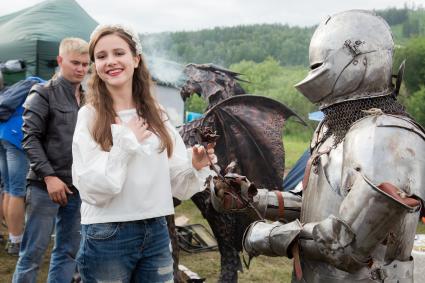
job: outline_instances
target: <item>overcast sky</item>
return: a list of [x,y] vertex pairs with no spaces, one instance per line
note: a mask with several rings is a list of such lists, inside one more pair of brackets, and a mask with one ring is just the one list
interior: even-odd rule
[[[103,23],[114,23],[129,24],[141,33],[152,33],[166,31],[196,30],[221,26],[230,26],[260,23],[280,23],[292,25],[309,26],[319,23],[321,19],[336,12],[351,9],[384,9],[390,7],[403,7],[405,2],[409,5],[425,6],[425,0],[302,0],[177,0],[76,0],[96,21]],[[11,13],[38,3],[43,0],[21,0],[15,1],[3,0],[0,2],[8,2],[0,4],[0,16]]]

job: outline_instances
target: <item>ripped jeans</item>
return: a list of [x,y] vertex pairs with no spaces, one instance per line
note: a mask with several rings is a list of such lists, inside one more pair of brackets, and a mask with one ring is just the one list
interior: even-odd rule
[[158,282],[173,282],[173,262],[171,254],[171,246],[165,217],[160,217],[144,220],[125,222],[105,223],[82,225],[82,237],[80,247],[77,258],[78,265],[83,283],[102,283],[100,282],[116,283],[120,282],[127,283],[147,282],[151,283]]

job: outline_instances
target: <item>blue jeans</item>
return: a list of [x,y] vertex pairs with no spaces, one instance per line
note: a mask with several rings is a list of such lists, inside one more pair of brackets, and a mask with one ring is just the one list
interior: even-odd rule
[[46,190],[37,186],[28,186],[26,205],[27,203],[26,214],[27,219],[18,260],[12,282],[35,283],[37,275],[44,253],[48,247],[53,229],[56,224],[56,231],[55,244],[51,254],[50,264],[48,278],[47,282],[71,282],[76,266],[75,257],[79,247],[80,237],[80,210],[81,200],[79,194],[75,192],[68,196],[68,204],[62,207],[55,203],[50,199]]
[[149,219],[136,221],[82,225],[82,237],[79,252],[77,258],[78,265],[83,283],[108,282],[120,282],[124,283],[133,282],[146,282],[150,283],[159,282],[173,282],[173,262],[171,254],[171,246],[165,217],[160,217]]
[[5,140],[0,140],[0,168],[1,178],[3,182],[4,192],[12,196],[17,197],[25,197],[26,191],[26,175],[28,172],[29,164],[25,153],[14,145]]

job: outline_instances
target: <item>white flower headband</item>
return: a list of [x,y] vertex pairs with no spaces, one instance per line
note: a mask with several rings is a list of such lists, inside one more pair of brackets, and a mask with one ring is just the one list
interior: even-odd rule
[[135,44],[136,53],[139,55],[142,55],[142,46],[138,35],[132,28],[118,24],[104,24],[102,25],[98,25],[93,31],[90,36],[90,41],[93,39],[94,35],[98,33],[101,30],[105,28],[120,29],[122,30],[129,35]]

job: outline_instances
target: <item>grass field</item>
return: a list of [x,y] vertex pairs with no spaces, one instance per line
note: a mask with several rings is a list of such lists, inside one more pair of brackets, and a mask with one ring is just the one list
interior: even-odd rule
[[[252,260],[250,268],[239,275],[240,282],[290,282],[290,277],[292,270],[292,261],[285,258],[279,258],[265,257],[261,256]],[[217,282],[220,266],[220,258],[218,252],[207,252],[192,254],[182,252],[181,254],[180,263],[186,266],[193,271],[197,273],[202,277],[208,279],[207,282]],[[190,224],[199,223],[209,228],[207,223],[200,213],[196,206],[192,202],[188,201],[176,208],[176,217],[183,215],[190,218]]]
[[[290,282],[292,267],[292,261],[285,258],[274,258],[261,256],[252,260],[250,269],[243,272],[239,275],[240,281],[244,283],[259,282],[277,283],[286,282]],[[205,252],[193,254],[182,252],[180,256],[180,263],[184,265],[204,278],[207,278],[206,282],[216,282],[219,274],[220,260],[218,252]],[[308,147],[308,142],[299,138],[289,136],[284,139],[286,152],[286,174],[299,157]],[[176,209],[176,217],[183,215],[188,218],[190,224],[199,223],[209,228],[196,206],[190,201],[186,201]],[[11,282],[11,278],[15,267],[17,257],[11,257],[6,254],[3,248],[0,248],[0,283]],[[47,253],[39,274],[38,282],[46,282],[49,257],[49,253]],[[425,233],[425,225],[418,225],[418,233]],[[4,227],[1,227],[0,232],[5,233]]]
[[283,142],[284,140],[285,154],[285,168],[286,166],[285,172],[286,174],[289,170],[288,169],[292,168],[292,167],[299,158],[309,147],[309,140],[306,140],[299,137],[291,136],[285,136]]
[[[261,256],[252,260],[250,269],[243,272],[239,276],[240,282],[247,283],[261,282],[278,283],[290,282],[292,267],[292,262],[285,258],[274,258]],[[202,277],[207,278],[206,282],[216,282],[219,274],[219,269],[220,261],[218,252],[205,252],[194,254],[182,252],[181,254],[180,263],[197,273]],[[11,257],[6,254],[2,247],[0,250],[0,283],[4,283],[11,282],[11,278],[15,267],[17,257]],[[197,209],[192,202],[186,202],[178,207],[176,212],[176,216],[183,215],[190,218],[190,223],[202,223],[206,228],[208,226]],[[46,282],[49,258],[46,256],[43,261],[43,265],[39,274],[38,283]],[[425,235],[425,225],[419,224],[417,232]],[[4,229],[0,232],[5,232]]]
[[[250,269],[245,271],[239,275],[241,282],[267,282],[271,283],[278,282],[290,282],[290,276],[292,268],[292,262],[285,258],[274,258],[260,257],[252,260]],[[220,265],[220,258],[217,251],[197,253],[193,254],[187,253],[183,251],[180,256],[180,264],[184,265],[204,278],[208,278],[206,282],[216,282],[219,275]],[[3,248],[0,248],[0,283],[5,283],[10,282],[13,274],[17,258],[7,255]],[[176,209],[176,216],[183,215],[189,218],[191,223],[200,223],[209,228],[199,211],[191,201],[186,201]],[[37,281],[39,283],[46,282],[49,259],[49,251],[45,257]],[[3,228],[1,233],[5,233]]]
[[[4,244],[2,244],[0,250],[0,283],[6,283],[11,282],[12,276],[16,265],[17,257],[13,257],[8,255],[3,248]],[[42,264],[41,270],[39,273],[39,277],[36,283],[46,282],[47,278],[47,273],[50,257],[49,259],[51,246],[47,252]],[[3,227],[0,230],[4,235],[6,232]]]

